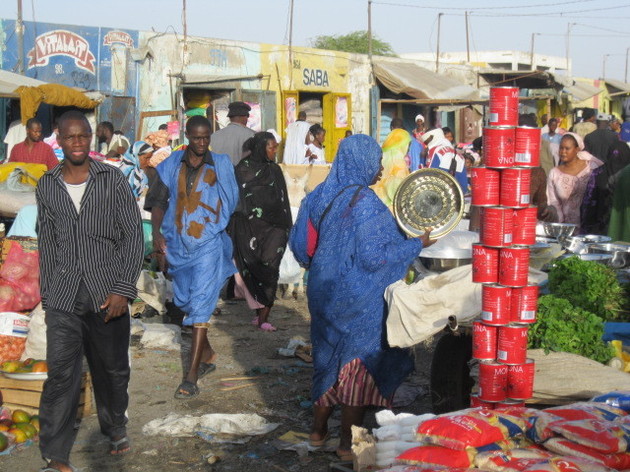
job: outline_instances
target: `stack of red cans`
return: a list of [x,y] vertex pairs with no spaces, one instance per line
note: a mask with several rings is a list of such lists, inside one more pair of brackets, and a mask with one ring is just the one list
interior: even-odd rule
[[534,361],[527,358],[527,345],[528,325],[536,321],[538,290],[537,285],[528,285],[530,246],[536,243],[537,208],[530,205],[531,168],[539,166],[540,128],[518,127],[518,105],[519,89],[515,87],[495,87],[490,89],[489,122],[483,133],[483,154],[484,166],[472,169],[472,205],[480,207],[480,242],[473,245],[473,282],[482,283],[482,318],[473,324],[473,357],[479,360],[479,392],[471,397],[471,405],[492,408],[507,405],[521,405],[533,395]]

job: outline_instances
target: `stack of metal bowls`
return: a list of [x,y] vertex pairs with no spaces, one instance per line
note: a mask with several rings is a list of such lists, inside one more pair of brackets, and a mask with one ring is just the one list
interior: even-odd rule
[[600,244],[594,244],[588,245],[588,255],[605,255],[610,257],[609,266],[615,269],[622,269],[630,266],[630,246],[620,244],[608,243],[602,243]]
[[546,236],[554,239],[559,240],[572,236],[577,226],[576,224],[560,223],[554,223],[545,222],[543,225],[544,231]]

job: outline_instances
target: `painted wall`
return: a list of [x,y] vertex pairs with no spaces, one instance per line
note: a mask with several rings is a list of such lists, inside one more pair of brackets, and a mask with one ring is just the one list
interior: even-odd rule
[[[138,46],[138,31],[111,28],[67,25],[26,21],[24,25],[24,53],[25,75],[47,82],[82,88],[91,91],[96,90],[108,96],[98,110],[100,119],[112,121],[116,128],[120,128],[127,134],[132,133],[135,125],[135,115],[137,95],[137,80],[136,63],[131,59],[129,51]],[[18,65],[18,47],[14,20],[0,20],[0,27],[4,41],[4,50],[1,57],[1,67],[6,70],[17,71]],[[125,99],[119,97],[130,97]]]

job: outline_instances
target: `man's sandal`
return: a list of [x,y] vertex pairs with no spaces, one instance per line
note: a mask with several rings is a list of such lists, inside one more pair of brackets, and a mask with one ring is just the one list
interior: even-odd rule
[[186,380],[181,383],[177,389],[174,395],[175,399],[187,399],[195,397],[199,394],[199,389],[197,385],[191,382]]
[[[129,440],[127,436],[125,436],[117,440],[110,440],[110,455],[122,455],[128,453],[131,449]],[[125,446],[126,443],[126,448]]]
[[216,370],[216,364],[212,363],[210,363],[200,362],[200,364],[198,370],[198,379],[202,378],[206,375]]

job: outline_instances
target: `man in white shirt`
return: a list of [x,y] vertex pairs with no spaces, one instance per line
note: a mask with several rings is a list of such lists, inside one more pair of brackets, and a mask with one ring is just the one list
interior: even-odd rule
[[99,147],[98,151],[107,157],[121,157],[130,146],[129,140],[123,134],[115,134],[113,124],[107,121],[103,121],[97,126],[96,135],[98,139]]
[[14,120],[10,125],[8,129],[5,137],[4,142],[7,146],[5,157],[6,160],[10,155],[13,146],[19,143],[24,141],[26,138],[26,126],[21,123],[21,120]]

